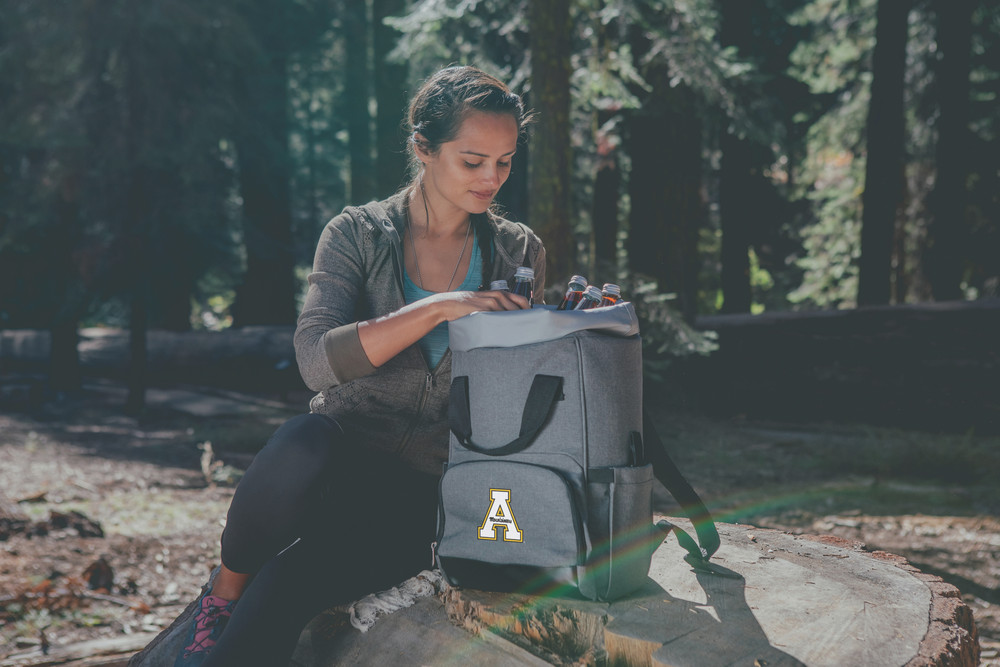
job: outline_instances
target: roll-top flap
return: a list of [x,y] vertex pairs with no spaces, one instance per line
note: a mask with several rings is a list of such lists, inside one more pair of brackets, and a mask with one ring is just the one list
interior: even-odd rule
[[611,335],[626,337],[639,334],[638,320],[631,302],[623,302],[612,306],[576,311],[558,311],[555,306],[538,305],[528,310],[487,312],[476,312],[449,323],[449,345],[453,353],[488,347],[513,347],[552,340],[580,331],[597,331]]

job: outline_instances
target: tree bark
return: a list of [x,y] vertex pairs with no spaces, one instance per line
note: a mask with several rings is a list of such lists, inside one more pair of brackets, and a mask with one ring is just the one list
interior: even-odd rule
[[[529,216],[529,167],[531,160],[531,143],[522,138],[518,142],[516,152],[508,179],[498,194],[495,200],[503,215],[509,219],[516,221],[527,221]],[[526,95],[525,104],[530,107]],[[549,280],[550,286],[553,281]]]
[[531,96],[533,105],[540,115],[534,132],[529,173],[529,209],[528,222],[544,242],[547,253],[547,274],[549,286],[561,284],[571,274],[574,255],[571,231],[571,184],[570,101],[571,45],[570,0],[529,3],[529,21],[532,83]]
[[187,228],[179,218],[179,214],[171,204],[182,200],[185,194],[179,170],[158,168],[151,183],[149,196],[156,202],[153,208],[153,221],[154,227],[151,245],[157,249],[155,257],[151,257],[147,271],[150,275],[150,327],[180,332],[191,329],[192,296],[195,290],[197,268],[191,261],[184,261],[192,246],[199,243],[199,239],[187,233]]
[[862,222],[858,299],[858,306],[889,304],[890,299],[891,264],[893,235],[904,189],[903,158],[903,140],[904,132],[903,95],[907,33],[907,21],[910,9],[910,0],[879,0],[877,10],[876,43],[873,58],[873,76],[867,126],[867,153]]
[[[591,213],[590,260],[589,272],[593,275],[603,273],[614,275],[617,268],[617,240],[619,225],[621,177],[621,123],[615,124],[611,121],[620,120],[619,107],[604,107],[594,113],[594,141],[596,152],[593,201]],[[619,43],[621,33],[619,21],[607,22],[599,17],[594,23],[594,48],[602,62],[608,62]],[[598,15],[604,14],[606,1],[598,0],[594,8]]]
[[963,276],[960,247],[967,233],[965,210],[970,134],[968,126],[970,111],[970,81],[972,0],[938,0],[935,4],[937,20],[937,45],[941,58],[936,78],[940,110],[939,128],[936,150],[936,174],[934,188],[930,198],[931,220],[929,232],[929,247],[925,263],[926,272],[935,301],[962,299],[961,283]]
[[676,293],[679,302],[678,307],[687,321],[692,321],[697,312],[698,275],[699,261],[696,236],[706,217],[702,191],[702,129],[694,104],[693,93],[685,85],[670,87],[667,65],[660,63],[650,66],[644,76],[655,91],[642,108],[630,114],[628,125],[628,149],[631,160],[629,191],[631,205],[627,246],[631,270],[656,278],[659,291]]
[[342,24],[346,55],[345,88],[341,108],[341,116],[346,119],[350,165],[350,180],[347,196],[348,201],[359,205],[368,202],[376,196],[372,155],[371,116],[369,110],[369,102],[371,98],[369,56],[369,48],[367,8],[368,2],[355,0],[344,4]]
[[407,138],[403,133],[404,121],[407,110],[407,89],[408,65],[387,62],[387,56],[397,44],[400,32],[384,24],[385,17],[402,15],[406,8],[405,0],[375,0],[373,9],[374,31],[374,75],[377,105],[376,126],[376,192],[380,197],[396,191],[406,181],[407,153]]
[[82,385],[82,375],[79,358],[77,329],[81,311],[81,299],[77,290],[80,280],[78,273],[74,270],[73,253],[77,248],[81,236],[80,231],[78,166],[71,156],[67,161],[70,172],[64,179],[56,195],[55,215],[56,219],[56,229],[52,239],[53,254],[51,268],[61,301],[57,306],[50,326],[51,342],[49,381],[51,388],[58,392],[78,391]]
[[611,274],[616,265],[616,261],[620,189],[622,179],[620,165],[619,147],[612,141],[612,137],[602,128],[618,112],[599,112],[596,119],[597,125],[596,137],[597,159],[593,198],[591,243],[593,266],[589,268],[594,274],[601,273]]
[[288,45],[286,12],[288,0],[273,0],[247,6],[248,18],[263,54],[261,61],[243,73],[242,90],[243,108],[248,114],[237,140],[240,188],[243,197],[244,239],[247,260],[243,283],[238,289],[233,310],[234,325],[286,324],[295,320],[294,258],[291,227],[292,223],[290,183],[291,161],[288,145],[288,77],[286,68]]
[[723,297],[722,313],[750,313],[752,299],[749,254],[751,226],[755,215],[760,215],[760,211],[754,209],[755,187],[760,187],[761,183],[755,183],[750,173],[753,167],[751,149],[747,141],[727,132],[721,143],[722,156],[719,189],[719,201],[721,232],[721,281]]
[[146,339],[147,333],[147,284],[148,278],[146,262],[149,206],[147,168],[144,155],[146,136],[147,108],[142,48],[143,40],[139,13],[141,0],[130,0],[127,6],[128,35],[125,46],[126,66],[126,159],[129,166],[125,218],[127,246],[130,252],[126,261],[126,274],[130,287],[129,341],[130,355],[127,385],[128,391],[125,408],[129,414],[139,414],[145,406],[147,355]]
[[[725,130],[720,142],[721,158],[719,182],[719,210],[721,234],[721,287],[723,298],[721,313],[747,313],[751,311],[752,295],[749,254],[754,219],[763,213],[756,208],[755,195],[761,184],[754,179],[754,151],[748,139],[739,137],[730,129]],[[738,0],[725,0],[719,3],[720,19],[719,37],[723,46],[740,48],[745,53],[752,48],[747,43],[752,33],[755,3],[749,3]]]

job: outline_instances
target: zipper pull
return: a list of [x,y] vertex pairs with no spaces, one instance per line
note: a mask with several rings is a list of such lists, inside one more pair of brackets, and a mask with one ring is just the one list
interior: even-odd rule
[[433,541],[430,546],[431,546],[431,569],[437,568],[437,563],[436,550],[438,545],[437,541]]
[[425,391],[428,393],[432,390],[434,383],[434,379],[432,374],[428,372],[426,375]]

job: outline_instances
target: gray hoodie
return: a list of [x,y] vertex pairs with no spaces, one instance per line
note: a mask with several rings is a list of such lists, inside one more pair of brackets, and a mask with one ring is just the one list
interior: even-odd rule
[[[319,392],[310,403],[311,412],[332,416],[366,445],[397,456],[413,468],[439,476],[447,458],[448,438],[447,411],[452,359],[449,350],[435,368],[429,368],[418,346],[414,344],[378,368],[372,365],[361,346],[357,323],[404,307],[402,240],[406,217],[404,192],[379,203],[347,208],[327,224],[318,243],[307,294],[294,337],[297,362],[306,386]],[[534,294],[541,300],[545,277],[545,251],[538,237],[527,227],[489,214],[477,217],[477,232],[491,241],[492,270],[486,281],[512,278],[516,267],[529,266],[535,270]]]

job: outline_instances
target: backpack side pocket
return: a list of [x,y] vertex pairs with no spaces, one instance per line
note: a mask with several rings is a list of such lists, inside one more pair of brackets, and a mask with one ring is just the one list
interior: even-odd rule
[[580,581],[581,592],[587,597],[597,600],[611,600],[619,598],[639,588],[646,582],[652,554],[663,539],[652,523],[651,497],[654,476],[651,464],[639,466],[626,466],[591,468],[588,472],[587,492],[588,506],[588,524],[592,547],[587,556]]

